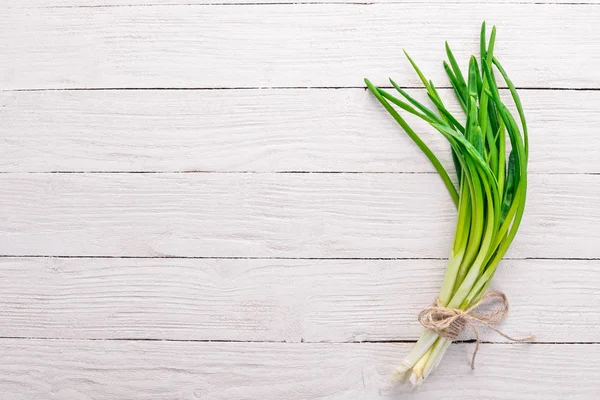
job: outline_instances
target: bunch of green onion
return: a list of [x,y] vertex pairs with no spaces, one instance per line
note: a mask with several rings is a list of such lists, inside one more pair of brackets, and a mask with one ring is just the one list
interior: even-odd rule
[[[519,97],[515,88],[498,59],[493,56],[496,30],[493,26],[488,43],[484,21],[481,29],[480,50],[480,64],[473,55],[470,59],[467,76],[463,75],[447,42],[446,51],[449,60],[443,64],[457,99],[466,117],[464,124],[446,108],[432,82],[426,78],[411,58],[406,55],[425,87],[434,109],[429,108],[416,100],[390,79],[397,95],[376,87],[366,78],[368,88],[428,158],[440,175],[458,210],[456,229],[447,268],[438,300],[443,307],[465,310],[478,301],[486,291],[500,261],[514,239],[521,221],[525,205],[527,180],[528,142],[526,122]],[[451,341],[429,330],[425,330],[411,351],[396,371],[402,383],[409,378],[413,385],[418,387],[440,362]],[[421,118],[447,139],[450,145],[458,182],[457,188],[439,160],[402,117],[397,108]],[[497,70],[510,92],[518,113],[519,124],[501,99],[496,81]]]

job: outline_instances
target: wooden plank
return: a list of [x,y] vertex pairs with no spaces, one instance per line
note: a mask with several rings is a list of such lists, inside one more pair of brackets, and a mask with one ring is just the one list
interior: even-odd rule
[[600,30],[596,29],[600,9],[594,5],[524,4],[473,4],[467,7],[459,3],[430,4],[396,3],[371,5],[343,4],[313,4],[238,6],[179,6],[10,9],[4,15],[3,22],[6,27],[0,34],[0,88],[7,89],[46,88],[203,87],[246,87],[363,86],[363,77],[370,77],[377,84],[386,84],[388,76],[396,76],[402,85],[421,85],[401,54],[406,47],[439,87],[446,81],[441,64],[444,40],[450,40],[461,63],[466,64],[467,56],[478,53],[479,22],[491,16],[500,28],[496,52],[518,86],[545,87],[599,88],[600,82]]
[[[105,339],[134,338],[182,340],[212,340],[294,342],[332,342],[416,340],[421,330],[416,318],[419,311],[437,296],[445,268],[444,260],[333,260],[107,259],[1,258],[0,263],[0,337],[84,338]],[[600,261],[548,260],[507,260],[502,264],[493,286],[507,293],[511,303],[511,315],[500,325],[504,331],[514,336],[536,333],[539,342],[591,342],[599,340],[600,314],[597,306],[600,302]],[[501,342],[506,340],[491,331],[482,331],[483,339]],[[472,332],[466,332],[463,338],[472,338]]]
[[[0,172],[91,171],[343,171],[380,172],[435,172],[427,160],[369,93],[361,89],[327,90],[284,90],[180,91],[72,91],[0,92],[3,131],[0,146]],[[531,135],[530,173],[600,173],[600,162],[596,150],[600,145],[600,136],[595,134],[600,118],[594,107],[600,100],[600,92],[523,90],[521,94],[527,114]],[[407,118],[452,170],[449,147],[443,138],[419,120]],[[441,95],[453,111],[459,112],[451,90],[442,90]],[[423,90],[410,90],[411,94],[422,98]]]
[[[453,236],[455,211],[439,177],[430,174],[180,174],[159,173],[155,174],[2,174],[0,200],[1,218],[0,255],[42,255],[256,257],[308,257],[325,258],[364,257],[446,257]],[[533,175],[530,179],[528,205],[523,226],[509,253],[510,257],[600,257],[598,242],[600,183],[598,175]]]
[[[408,387],[395,387],[390,378],[391,372],[409,348],[410,344],[289,344],[105,341],[29,341],[5,339],[1,343],[3,361],[0,365],[0,382],[7,400],[47,398],[49,394],[58,399],[215,399],[261,399],[268,400],[291,399],[348,399],[395,398],[399,395],[407,395]],[[495,345],[485,344],[481,348],[476,371],[471,371],[469,365],[471,345],[454,345],[448,351],[440,367],[422,387],[418,399],[482,399],[498,400],[507,398],[532,399],[590,399],[600,397],[600,390],[594,378],[597,374],[596,361],[600,353],[599,345]]]

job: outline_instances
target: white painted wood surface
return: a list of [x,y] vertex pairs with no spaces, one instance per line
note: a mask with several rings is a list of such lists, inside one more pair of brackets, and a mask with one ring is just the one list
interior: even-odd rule
[[[12,0],[0,4],[0,210],[0,399],[329,399],[417,398],[422,399],[592,399],[600,397],[598,358],[600,347],[600,167],[597,105],[600,100],[600,8],[596,0],[394,1],[266,1]],[[499,26],[497,51],[521,93],[531,130],[531,184],[524,223],[493,284],[510,296],[511,314],[500,327],[514,336],[536,333],[534,344],[514,345],[486,331],[475,372],[468,368],[473,344],[455,344],[418,396],[391,385],[390,374],[420,333],[415,314],[437,295],[452,235],[455,212],[443,186],[423,156],[363,88],[363,76],[383,85],[389,75],[408,88],[421,86],[400,53],[406,47],[438,86],[447,85],[441,66],[444,38],[449,40],[463,66],[469,54],[476,53],[479,24],[484,18]],[[426,129],[423,134],[450,167],[447,143]],[[449,89],[441,94],[453,104]]]
[[[362,89],[327,90],[323,89],[291,89],[285,90],[165,91],[53,91],[0,93],[2,122],[7,131],[0,143],[0,172],[95,171],[258,171],[263,172],[292,171],[419,172],[435,172],[428,161],[369,93]],[[523,90],[521,94],[531,132],[530,172],[534,174],[563,173],[600,173],[600,158],[597,153],[600,143],[600,115],[597,111],[600,92]],[[447,166],[453,168],[447,142],[420,120],[409,119]],[[441,96],[454,112],[459,110],[451,90],[442,90]],[[422,91],[410,90],[411,95],[423,97]]]
[[[0,207],[4,212],[0,217],[4,230],[0,235],[0,253],[13,255],[175,257],[307,257],[315,258],[446,257],[454,234],[455,209],[439,177],[432,174],[182,174],[161,173],[153,174],[0,174]],[[530,178],[527,215],[519,232],[519,238],[506,255],[513,258],[546,257],[572,258],[577,257],[598,258],[600,234],[600,175],[534,175]]]
[[[119,259],[4,258],[0,260],[0,291],[3,295],[0,319],[0,337],[34,337],[116,339],[211,340],[293,342],[297,343],[416,340],[420,332],[414,316],[437,295],[446,264],[445,260],[361,260],[213,259]],[[515,335],[535,333],[537,342],[589,342],[598,338],[594,327],[600,323],[600,290],[596,281],[600,260],[505,260],[495,279],[495,286],[510,297],[511,315],[502,324],[502,329]],[[483,337],[494,342],[506,342],[500,335],[485,331]],[[414,290],[415,283],[419,283],[420,290]]]
[[410,398],[432,400],[453,398],[472,399],[535,399],[546,398],[585,400],[600,397],[600,389],[595,379],[597,372],[596,364],[600,347],[589,345],[512,345],[508,344],[482,345],[476,370],[471,372],[468,364],[472,345],[457,345],[450,348],[442,365],[418,394],[408,395],[391,385],[390,376],[398,356],[407,352],[410,345],[373,343],[359,344],[223,343],[173,342],[142,342],[35,340],[27,341],[4,339],[2,361],[0,365],[0,386],[20,389],[17,394],[8,393],[7,400],[27,400],[51,395],[55,399],[92,399],[96,400],[127,399],[224,399],[333,399],[337,400]]
[[478,51],[479,24],[491,16],[499,27],[497,51],[513,81],[524,87],[594,88],[600,85],[600,31],[596,26],[600,13],[597,5],[525,4],[472,4],[468,6],[454,2],[441,4],[402,3],[365,5],[349,4],[304,4],[237,6],[192,6],[120,7],[9,9],[2,20],[8,27],[0,32],[0,86],[6,89],[167,87],[190,88],[248,87],[363,86],[363,77],[369,77],[377,84],[387,84],[387,76],[398,76],[402,85],[421,86],[401,52],[405,47],[439,87],[446,81],[441,64],[444,54],[443,39],[449,40],[459,58],[466,62],[468,56]]
[[[0,234],[0,253],[13,255],[175,257],[309,257],[313,258],[446,257],[454,234],[455,209],[439,177],[432,174],[240,174],[219,173],[198,174],[159,173],[152,174],[0,174],[0,205],[3,230]],[[600,175],[534,175],[530,178],[527,215],[519,232],[519,238],[506,255],[514,258],[547,257],[570,258],[600,258],[600,220]]]

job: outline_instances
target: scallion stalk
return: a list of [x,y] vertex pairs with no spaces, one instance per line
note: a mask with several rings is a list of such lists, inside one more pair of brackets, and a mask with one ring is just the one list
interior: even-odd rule
[[[434,107],[430,108],[415,100],[390,79],[397,95],[376,87],[366,78],[367,87],[427,157],[441,177],[458,211],[455,235],[438,300],[443,307],[465,310],[481,299],[489,285],[499,263],[515,237],[522,218],[526,200],[528,149],[527,127],[520,99],[514,86],[500,62],[493,54],[497,28],[493,28],[487,41],[485,21],[481,26],[480,61],[471,56],[467,75],[461,71],[448,43],[445,50],[449,60],[443,64],[457,99],[464,113],[464,117],[455,116],[446,108],[432,82],[428,80],[406,52],[407,58],[421,80]],[[396,372],[402,381],[409,380],[417,388],[440,362],[451,341],[430,330],[425,330]],[[459,185],[455,186],[449,174],[436,156],[404,119],[395,106],[427,122],[449,142]],[[494,71],[494,67],[509,90],[518,114],[519,124],[500,97]]]

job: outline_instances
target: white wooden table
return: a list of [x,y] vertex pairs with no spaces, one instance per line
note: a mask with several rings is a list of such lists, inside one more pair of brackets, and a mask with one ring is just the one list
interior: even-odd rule
[[[600,398],[600,79],[600,4],[596,1],[384,1],[339,0],[306,2],[259,0],[5,0],[0,7],[0,290],[0,400],[11,399],[263,399],[581,399]],[[441,65],[444,40],[449,40],[463,66],[477,47],[479,24],[484,18],[498,26],[497,53],[521,91],[531,129],[530,197],[522,229],[495,279],[495,287],[508,293],[512,314],[500,327],[513,335],[537,333],[536,344],[512,344],[486,331],[475,372],[468,367],[473,344],[456,343],[417,396],[392,387],[390,375],[420,333],[415,315],[437,295],[452,235],[455,213],[443,185],[423,156],[363,87],[363,76],[385,86],[389,75],[418,95],[423,94],[400,49],[406,48],[438,86],[448,88]],[[449,152],[442,139],[424,131],[425,137],[448,164]]]

